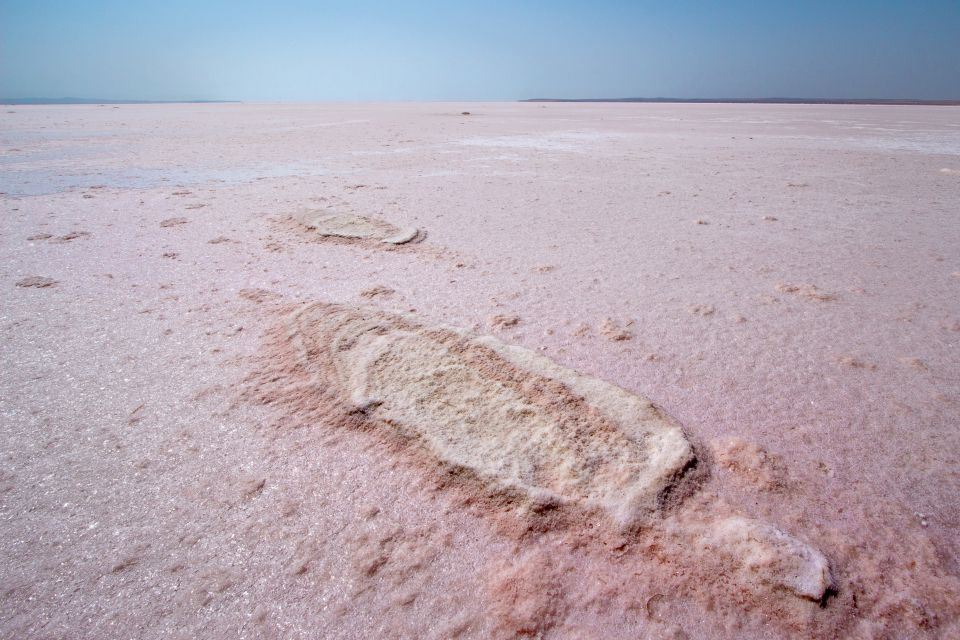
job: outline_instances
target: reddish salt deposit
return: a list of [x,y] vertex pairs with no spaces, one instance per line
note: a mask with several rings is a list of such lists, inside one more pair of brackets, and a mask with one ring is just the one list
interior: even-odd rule
[[[960,635],[960,384],[959,129],[960,108],[933,107],[485,104],[239,105],[15,107],[0,115],[0,261],[2,339],[0,509],[0,635],[7,637],[354,637],[946,638]],[[289,308],[316,302],[367,307],[496,336],[563,367],[651,400],[680,424],[699,460],[690,477],[653,518],[626,530],[583,512],[512,502],[455,475],[438,473],[376,428],[349,428],[330,404],[300,404],[264,385],[263,371],[276,367],[275,384],[285,389],[284,360],[271,351],[278,321]],[[292,220],[307,209],[323,216],[358,216],[372,229],[421,230],[427,241],[403,245],[323,236]],[[834,589],[814,601],[827,570]],[[401,422],[419,425],[408,406]]]

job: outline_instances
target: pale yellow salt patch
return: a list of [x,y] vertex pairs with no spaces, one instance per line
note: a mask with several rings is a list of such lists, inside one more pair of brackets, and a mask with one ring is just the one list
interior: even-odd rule
[[418,228],[412,227],[401,228],[384,221],[358,215],[346,213],[332,214],[328,212],[312,210],[307,210],[294,215],[294,219],[308,228],[317,232],[321,235],[334,237],[375,240],[389,244],[402,244],[407,243],[417,238],[419,234]]

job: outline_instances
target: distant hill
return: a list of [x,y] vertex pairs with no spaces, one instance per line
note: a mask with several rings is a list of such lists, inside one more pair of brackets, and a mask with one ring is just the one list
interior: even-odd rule
[[689,104],[782,104],[843,105],[921,105],[944,106],[960,106],[960,100],[881,99],[830,99],[808,98],[685,98],[594,98],[572,99],[550,98],[534,98],[519,101],[523,102],[564,102],[587,103],[666,103]]
[[52,98],[38,97],[30,97],[28,98],[0,98],[0,104],[9,105],[40,105],[105,104],[195,104],[220,103],[236,103],[240,101],[220,100],[174,100],[170,101],[138,100],[98,99],[93,99],[69,97]]

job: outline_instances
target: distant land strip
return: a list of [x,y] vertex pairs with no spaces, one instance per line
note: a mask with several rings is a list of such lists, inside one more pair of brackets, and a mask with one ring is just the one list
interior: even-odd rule
[[960,100],[885,99],[832,99],[810,98],[589,98],[575,99],[553,98],[535,98],[522,100],[519,102],[561,102],[584,103],[660,103],[683,104],[776,104],[799,105],[910,105],[933,106],[960,106]]
[[0,98],[0,104],[7,105],[92,105],[143,104],[206,104],[237,103],[241,101],[229,100],[131,100],[109,99],[91,99],[70,97],[54,98],[30,97],[28,98]]

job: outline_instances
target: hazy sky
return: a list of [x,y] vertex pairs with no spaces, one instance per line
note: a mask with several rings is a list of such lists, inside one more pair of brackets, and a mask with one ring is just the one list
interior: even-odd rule
[[0,97],[70,97],[136,99],[365,100],[511,99],[533,97],[807,97],[960,99],[960,0],[707,0],[617,1],[611,0],[473,1],[441,0],[415,2],[258,0],[0,0]]

